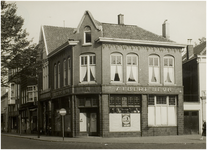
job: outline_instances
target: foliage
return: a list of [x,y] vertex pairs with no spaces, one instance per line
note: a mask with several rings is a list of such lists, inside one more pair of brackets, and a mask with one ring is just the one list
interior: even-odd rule
[[[25,29],[23,30],[22,28],[24,23],[24,19],[16,14],[17,8],[16,4],[14,3],[6,3],[5,1],[1,1],[1,87],[6,86],[7,86],[10,81],[16,81],[13,79],[17,78],[15,79],[22,77],[36,77],[35,72],[36,68],[38,64],[36,61],[36,59],[38,55],[38,46],[35,45],[37,44],[31,44],[32,40],[28,40],[27,38],[28,34]],[[9,72],[14,71],[12,70],[17,70],[17,71],[12,77],[11,75],[8,79]]]

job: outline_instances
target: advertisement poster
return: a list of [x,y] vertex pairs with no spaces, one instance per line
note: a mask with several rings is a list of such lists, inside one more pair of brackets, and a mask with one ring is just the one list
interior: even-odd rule
[[131,125],[131,121],[130,114],[122,114],[122,127],[130,127]]

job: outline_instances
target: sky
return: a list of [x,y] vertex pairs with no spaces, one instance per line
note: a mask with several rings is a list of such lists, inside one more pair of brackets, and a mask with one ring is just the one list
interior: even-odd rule
[[[162,26],[163,22],[167,19],[169,24],[170,32],[170,40],[174,41],[180,44],[190,44],[199,43],[199,38],[206,37],[206,1],[15,1],[18,9],[16,14],[24,18],[24,24],[23,29],[26,29],[29,34],[28,40],[33,38],[33,43],[38,43],[40,33],[40,29],[42,25],[46,25],[77,28],[80,21],[86,10],[90,11],[92,15],[97,21],[107,23],[111,23],[118,24],[118,15],[123,13],[124,17],[124,24],[129,25],[135,25],[158,35],[162,35]],[[187,39],[192,39],[191,43],[188,42]]]

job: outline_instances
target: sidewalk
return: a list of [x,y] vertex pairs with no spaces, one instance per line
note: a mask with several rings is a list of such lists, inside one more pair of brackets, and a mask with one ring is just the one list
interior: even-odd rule
[[29,135],[25,134],[20,136],[21,135],[16,134],[6,133],[1,133],[2,136],[9,136],[21,138],[25,138],[34,140],[38,140],[54,142],[64,142],[81,143],[106,143],[104,144],[111,143],[157,143],[161,144],[160,143],[166,144],[171,143],[206,143],[206,138],[203,138],[205,139],[201,141],[200,139],[200,135],[184,135],[166,136],[157,136],[139,137],[124,137],[114,138],[110,137],[110,138],[97,137],[93,136],[87,137],[77,137],[73,138],[69,137],[64,137],[64,141],[63,141],[63,137],[48,136],[40,135],[40,138],[37,137],[37,135]]

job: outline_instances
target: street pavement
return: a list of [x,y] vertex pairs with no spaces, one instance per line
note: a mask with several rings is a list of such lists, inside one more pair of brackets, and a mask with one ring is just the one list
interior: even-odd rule
[[137,137],[99,137],[95,136],[79,137],[73,137],[75,138],[69,137],[64,137],[64,141],[63,142],[63,137],[52,136],[48,136],[40,135],[39,139],[37,135],[35,135],[21,134],[23,135],[6,133],[1,133],[1,135],[6,136],[14,137],[23,138],[29,139],[42,141],[59,142],[81,143],[137,143],[135,144],[142,143],[146,143],[150,144],[154,143],[165,144],[172,144],[177,143],[182,144],[180,143],[189,144],[206,144],[206,139],[204,136],[204,140],[200,140],[200,135],[183,135],[163,136],[157,136]]

